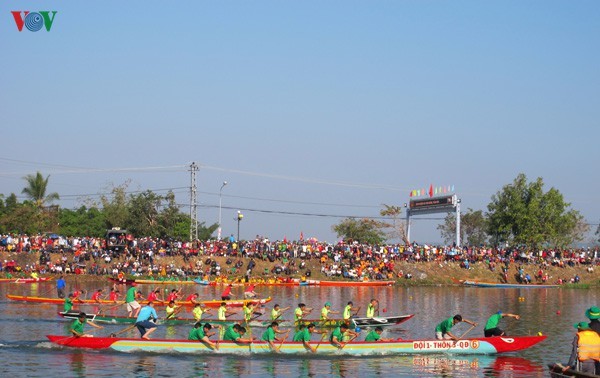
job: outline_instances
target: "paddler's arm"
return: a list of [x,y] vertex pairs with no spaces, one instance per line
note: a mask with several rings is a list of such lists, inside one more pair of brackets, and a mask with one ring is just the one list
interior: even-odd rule
[[316,353],[316,348],[311,346],[309,342],[307,341],[303,341],[303,345],[313,353]]
[[101,329],[104,327],[99,325],[98,325],[92,321],[89,320],[85,323],[88,324],[96,328]]

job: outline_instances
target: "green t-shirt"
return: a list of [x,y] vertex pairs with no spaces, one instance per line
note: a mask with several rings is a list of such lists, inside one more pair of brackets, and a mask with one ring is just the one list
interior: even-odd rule
[[276,336],[275,330],[271,327],[269,327],[263,332],[262,336],[262,340],[265,341],[274,341]]
[[202,327],[198,328],[193,328],[190,332],[188,338],[188,340],[194,340],[199,341],[203,339],[206,336]]
[[233,326],[230,326],[225,332],[223,339],[224,340],[234,341],[241,337],[241,335],[233,329]]
[[372,330],[366,337],[365,340],[366,342],[370,342],[379,341],[380,337],[381,337],[376,331]]
[[444,334],[448,333],[453,326],[454,325],[453,321],[453,317],[451,317],[443,321],[439,324],[436,327],[435,331],[438,332],[442,332],[442,334]]
[[336,327],[332,332],[329,339],[331,341],[333,341],[333,339],[335,336],[338,342],[342,342],[343,340],[343,334],[340,327]]
[[491,316],[490,317],[487,321],[486,326],[485,324],[484,330],[492,329],[497,327],[502,317],[502,314],[498,314],[498,313]]
[[64,302],[64,310],[65,312],[69,312],[72,308],[73,307],[73,303],[71,299],[67,297]]
[[136,287],[132,286],[127,290],[125,299],[126,303],[129,303],[135,301],[136,295]]
[[71,329],[80,334],[83,334],[84,332],[84,324],[88,321],[86,320],[85,319],[83,323],[81,323],[79,319],[77,319],[72,323],[71,328]]
[[307,328],[297,332],[296,333],[293,338],[293,341],[297,341],[302,342],[304,341],[309,342],[311,338],[311,335]]

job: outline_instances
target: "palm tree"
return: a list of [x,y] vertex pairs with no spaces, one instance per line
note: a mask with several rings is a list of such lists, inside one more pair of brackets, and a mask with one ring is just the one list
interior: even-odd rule
[[37,171],[36,175],[28,175],[23,178],[28,182],[28,186],[23,189],[22,193],[27,195],[35,204],[36,207],[41,208],[46,204],[59,199],[58,193],[53,193],[46,195],[47,186],[50,175],[44,179],[41,173]]

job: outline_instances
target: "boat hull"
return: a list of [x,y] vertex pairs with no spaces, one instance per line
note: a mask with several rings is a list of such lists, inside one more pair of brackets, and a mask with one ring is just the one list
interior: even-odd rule
[[314,280],[307,280],[309,285],[325,286],[334,287],[372,287],[393,286],[396,282],[391,280],[383,281],[336,281]]
[[[220,307],[221,303],[224,302],[231,307],[242,307],[244,303],[256,305],[260,305],[265,304],[271,301],[271,297],[248,300],[216,300],[198,301],[207,307],[214,308]],[[6,297],[11,300],[41,303],[63,304],[65,299],[44,297],[20,296],[7,294]],[[89,300],[75,300],[74,303],[76,304],[80,303],[97,305],[108,304],[116,305],[117,304],[122,304],[125,302],[116,302],[108,300],[100,300],[99,302],[87,299]],[[190,301],[177,301],[176,305],[181,306],[192,307],[195,305]],[[167,306],[165,302],[155,301],[154,306]],[[145,301],[141,301],[138,303],[143,304],[148,303]]]
[[42,277],[38,279],[28,278],[8,278],[0,279],[0,282],[7,283],[33,283],[46,282],[52,280],[52,277]]
[[523,288],[527,289],[534,288],[557,288],[561,285],[541,284],[514,284],[494,283],[482,282],[465,280],[461,283],[466,286],[476,287],[495,288]]
[[408,315],[404,315],[384,317],[362,318],[352,318],[351,321],[355,327],[375,327],[379,326],[384,327],[389,327],[396,326],[414,317],[414,314],[410,314]]
[[[528,348],[544,340],[547,336],[525,336],[507,338],[501,337],[466,339],[460,340],[455,343],[450,340],[403,340],[387,342],[349,342],[341,349],[328,342],[320,343],[313,341],[311,345],[318,345],[317,354],[322,355],[378,355],[401,354],[407,355],[432,354],[491,355],[501,353],[512,352]],[[89,337],[76,337],[49,335],[46,337],[53,343],[68,347],[96,349],[109,349],[122,352],[152,352],[209,353],[256,354],[272,353],[267,343],[263,341],[256,341],[251,344],[240,344],[229,341],[220,341],[219,346],[219,351],[214,351],[208,346],[200,342],[184,340],[148,340],[124,338]],[[280,352],[286,354],[311,354],[301,342],[282,342]]]

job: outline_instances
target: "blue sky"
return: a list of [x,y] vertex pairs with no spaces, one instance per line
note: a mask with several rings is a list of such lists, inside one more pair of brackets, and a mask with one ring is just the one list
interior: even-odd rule
[[[61,206],[78,207],[84,195],[108,192],[106,188],[131,180],[130,190],[158,190],[173,188],[187,213],[189,177],[186,167],[193,161],[198,162],[199,219],[210,224],[218,219],[219,190],[224,179],[230,183],[223,190],[223,233],[235,233],[235,210],[244,209],[241,238],[265,235],[273,239],[307,237],[336,240],[331,227],[345,216],[376,216],[382,204],[401,205],[409,200],[408,191],[433,185],[454,185],[464,208],[485,209],[490,197],[522,172],[531,180],[542,176],[547,188],[556,187],[595,228],[600,218],[600,204],[594,198],[598,188],[600,96],[599,46],[600,42],[600,3],[593,1],[177,1],[13,1],[0,3],[0,97],[3,140],[0,156],[0,194],[21,193],[24,175],[38,171],[51,176],[49,189],[62,195]],[[58,10],[51,31],[17,31],[12,10]],[[411,237],[420,242],[438,242],[437,220],[415,219]]]

